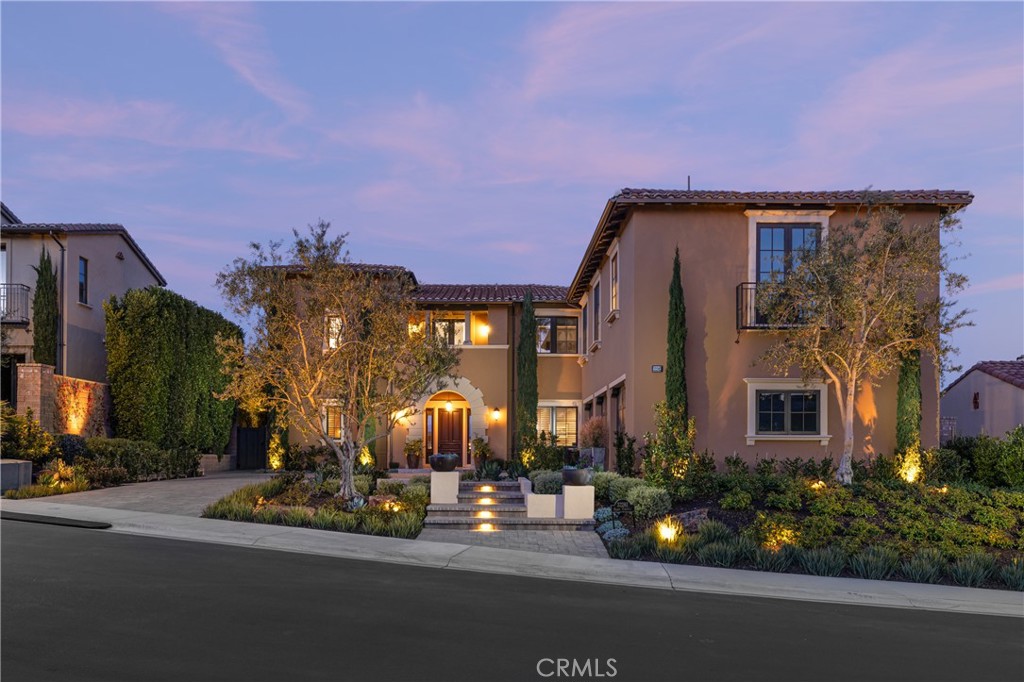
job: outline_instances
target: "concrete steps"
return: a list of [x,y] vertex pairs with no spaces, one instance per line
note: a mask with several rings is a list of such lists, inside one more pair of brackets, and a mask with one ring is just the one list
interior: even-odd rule
[[594,526],[593,519],[528,518],[526,504],[518,482],[514,481],[460,481],[457,504],[432,504],[427,507],[427,515],[424,522],[424,528],[489,532],[507,530],[591,530]]

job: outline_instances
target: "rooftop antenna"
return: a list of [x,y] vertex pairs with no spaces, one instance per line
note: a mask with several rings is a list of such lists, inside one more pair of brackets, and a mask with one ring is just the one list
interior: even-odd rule
[[687,191],[690,191],[691,187],[691,179],[689,174],[687,177]]

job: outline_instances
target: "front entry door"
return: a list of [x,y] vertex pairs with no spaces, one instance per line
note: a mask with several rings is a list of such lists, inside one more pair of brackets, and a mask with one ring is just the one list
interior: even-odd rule
[[462,416],[463,410],[459,408],[448,411],[442,408],[437,410],[438,418],[437,424],[438,432],[438,453],[455,453],[463,457]]

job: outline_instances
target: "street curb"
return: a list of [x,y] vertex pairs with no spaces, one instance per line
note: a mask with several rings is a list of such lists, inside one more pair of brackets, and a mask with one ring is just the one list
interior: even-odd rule
[[24,513],[2,510],[0,513],[0,519],[33,523],[39,523],[49,525],[56,525],[89,529],[108,529],[112,527],[111,523],[101,522],[87,521],[75,519]]
[[927,610],[956,613],[1024,618],[1024,592],[845,578],[835,578],[549,554],[448,543],[398,539],[301,528],[188,517],[154,513],[63,504],[42,500],[3,500],[3,516],[21,512],[41,517],[111,524],[110,532],[282,551],[350,559],[376,561],[426,567],[595,583],[621,586],[854,605]]

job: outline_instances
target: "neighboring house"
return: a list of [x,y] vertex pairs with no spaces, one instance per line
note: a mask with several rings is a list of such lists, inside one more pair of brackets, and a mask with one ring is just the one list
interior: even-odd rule
[[527,291],[532,294],[538,329],[538,421],[540,429],[557,434],[562,444],[575,446],[580,406],[580,384],[578,332],[579,310],[566,304],[566,287],[542,285],[436,285],[418,285],[414,297],[423,313],[410,324],[428,330],[462,349],[457,380],[440,392],[420,400],[412,416],[399,422],[388,445],[391,461],[401,462],[406,439],[422,438],[424,455],[456,451],[467,465],[471,457],[469,445],[474,436],[485,437],[497,457],[505,459],[512,450],[512,421],[515,409],[515,362],[523,300]]
[[164,278],[123,226],[118,224],[70,224],[24,223],[3,204],[0,233],[0,316],[6,337],[3,353],[2,399],[11,402],[16,401],[16,365],[23,363],[33,363],[32,301],[37,278],[32,266],[37,266],[42,249],[47,249],[57,272],[60,322],[56,373],[97,382],[106,382],[105,320],[102,302],[113,295],[122,296],[128,289],[167,285]]
[[1024,356],[1014,361],[983,361],[976,364],[955,380],[943,391],[941,399],[941,412],[945,428],[943,435],[945,440],[954,436],[977,436],[983,434],[998,437],[1024,423]]
[[[611,431],[621,429],[638,436],[654,431],[653,405],[665,397],[668,294],[674,250],[679,248],[687,320],[686,369],[689,410],[697,422],[697,450],[710,449],[720,458],[737,453],[750,463],[757,457],[822,457],[841,453],[843,432],[833,388],[823,383],[803,385],[796,370],[786,379],[755,363],[773,341],[754,307],[757,283],[783,272],[792,250],[827,241],[829,226],[851,222],[862,202],[863,191],[751,192],[625,189],[608,201],[569,289],[568,302],[582,309],[582,417],[605,415]],[[874,385],[862,384],[856,406],[855,441],[868,452],[892,453],[895,446],[896,376]],[[908,223],[932,223],[944,213],[970,204],[973,198],[969,192],[936,190],[874,192],[903,213]],[[938,444],[938,398],[936,368],[926,357],[922,362],[922,444],[929,448]]]

